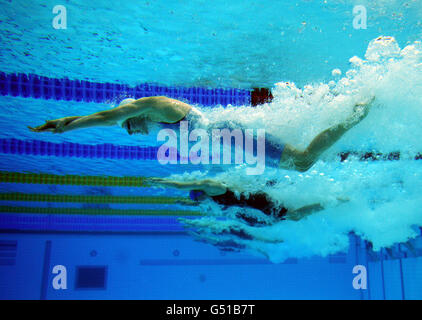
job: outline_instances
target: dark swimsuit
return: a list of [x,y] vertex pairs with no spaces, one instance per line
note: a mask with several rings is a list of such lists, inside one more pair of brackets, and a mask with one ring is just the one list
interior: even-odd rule
[[[285,220],[285,216],[289,210],[285,208],[277,206],[265,193],[261,192],[254,193],[249,195],[249,197],[242,193],[241,192],[238,198],[235,193],[228,189],[224,194],[215,196],[208,196],[215,202],[223,206],[223,210],[230,206],[236,206],[244,208],[247,207],[259,210],[268,216],[272,216],[281,220]],[[205,193],[198,190],[192,190],[190,193],[191,199],[198,201],[199,196]],[[245,220],[245,216],[239,216]],[[255,221],[246,221],[251,223]],[[249,220],[254,218],[248,217]]]

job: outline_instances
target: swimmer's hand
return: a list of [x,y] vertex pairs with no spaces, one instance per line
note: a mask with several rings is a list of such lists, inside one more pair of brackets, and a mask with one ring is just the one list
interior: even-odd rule
[[165,181],[165,179],[164,178],[154,177],[149,177],[151,178],[147,178],[149,182],[153,183],[157,183]]
[[348,197],[337,197],[336,199],[341,203],[345,203],[350,201],[350,198]]
[[158,187],[161,186],[169,184],[167,180],[163,178],[153,177],[149,178],[147,178],[147,181],[149,185]]
[[81,117],[64,117],[66,118],[62,118],[53,120],[46,120],[46,123],[42,125],[35,127],[28,126],[29,129],[33,132],[47,132],[58,133],[62,133],[66,131],[65,128],[69,123]]
[[163,178],[152,177],[147,179],[148,184],[154,187],[169,187],[182,188],[184,187],[186,183],[182,182],[175,181],[164,178]]
[[64,132],[64,125],[63,120],[59,119],[55,120],[46,120],[46,123],[42,125],[35,127],[28,126],[29,129],[33,132],[45,132],[60,133]]

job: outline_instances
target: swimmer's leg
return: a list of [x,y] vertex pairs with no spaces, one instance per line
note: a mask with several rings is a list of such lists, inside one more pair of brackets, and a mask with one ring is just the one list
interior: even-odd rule
[[289,211],[288,212],[285,219],[289,220],[298,221],[312,214],[312,213],[320,211],[324,209],[324,208],[321,204],[318,203],[305,206],[295,210]]
[[369,102],[356,104],[355,106],[353,115],[343,123],[334,126],[325,130],[315,137],[306,149],[303,152],[286,143],[283,153],[281,157],[279,166],[285,169],[296,170],[302,172],[307,171],[318,160],[322,153],[328,149],[344,135],[349,130],[360,122],[368,115],[371,105],[375,98],[371,98]]

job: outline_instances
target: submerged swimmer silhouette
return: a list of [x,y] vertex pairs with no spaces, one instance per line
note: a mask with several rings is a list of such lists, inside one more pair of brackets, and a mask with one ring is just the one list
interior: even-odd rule
[[[118,125],[127,130],[129,134],[139,133],[148,135],[148,123],[157,123],[164,126],[173,125],[185,120],[193,124],[205,120],[204,115],[196,108],[178,100],[162,96],[155,97],[145,97],[137,100],[133,99],[125,99],[118,107],[85,116],[72,116],[48,121],[44,124],[36,127],[27,127],[34,132],[44,132],[63,133],[71,130],[101,126],[111,126]],[[318,159],[324,151],[328,149],[348,131],[367,116],[371,105],[375,98],[371,97],[368,101],[356,104],[352,116],[344,122],[329,128],[317,135],[305,150],[299,150],[288,144],[281,144],[272,142],[267,145],[268,139],[266,139],[266,155],[269,150],[277,159],[278,166],[285,169],[294,170],[303,172],[308,170]]]
[[[307,205],[298,209],[287,208],[282,205],[277,205],[269,195],[263,191],[259,191],[255,193],[249,194],[232,186],[228,186],[218,181],[210,179],[199,180],[186,182],[187,181],[177,181],[164,178],[149,178],[148,181],[152,186],[171,187],[190,191],[189,195],[192,200],[199,203],[203,201],[210,200],[219,205],[223,210],[232,206],[243,208],[252,208],[260,211],[267,217],[272,218],[274,222],[281,220],[292,220],[297,221],[313,213],[324,209],[322,205],[318,203]],[[259,223],[258,217],[250,215],[245,212],[238,212],[236,216],[251,225],[255,225]],[[337,198],[341,202],[348,201],[348,199]],[[271,186],[272,181],[268,181],[267,185]]]

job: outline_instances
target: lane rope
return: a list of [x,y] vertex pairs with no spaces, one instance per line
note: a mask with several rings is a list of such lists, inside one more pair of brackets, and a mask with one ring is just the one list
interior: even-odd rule
[[251,89],[227,88],[175,87],[170,87],[147,83],[140,84],[134,87],[123,84],[113,83],[99,83],[87,81],[65,79],[57,79],[31,74],[7,74],[0,71],[0,95],[9,96],[29,97],[39,99],[47,99],[104,103],[108,103],[114,99],[125,97],[133,97],[137,99],[142,97],[155,96],[165,96],[186,101],[193,104],[200,104],[205,106],[226,105],[250,105],[251,99]]
[[[109,144],[101,144],[91,145],[66,142],[60,143],[56,143],[38,140],[21,140],[13,138],[7,139],[0,139],[0,153],[8,154],[44,156],[67,157],[86,158],[109,159],[142,160],[157,160],[157,153],[160,146],[124,146]],[[388,161],[399,160],[402,158],[401,153],[397,151],[388,153],[361,151],[363,152],[350,151],[338,153],[341,162],[351,158],[356,158],[361,161],[379,161],[377,160]],[[422,159],[422,153],[420,152],[415,155],[414,160],[418,160]],[[176,149],[178,161],[180,158],[179,152]]]
[[62,215],[60,214],[69,215],[87,215],[91,216],[93,215],[116,216],[202,216],[201,212],[197,211],[179,210],[156,210],[134,209],[122,210],[124,209],[106,209],[84,208],[68,208],[36,207],[27,207],[5,206],[0,206],[0,216],[7,213],[30,214],[47,214]]
[[0,200],[7,201],[21,201],[44,202],[74,203],[84,203],[107,204],[111,203],[120,204],[171,204],[194,205],[196,203],[189,199],[182,197],[147,196],[123,196],[101,195],[69,195],[47,194],[38,194],[16,193],[0,193]]
[[92,176],[70,175],[59,175],[39,173],[24,173],[14,172],[0,171],[0,182],[11,183],[47,184],[61,185],[96,186],[128,187],[126,186],[137,187],[144,187],[149,186],[147,182],[148,178],[144,177],[132,176],[121,177],[113,176]]

